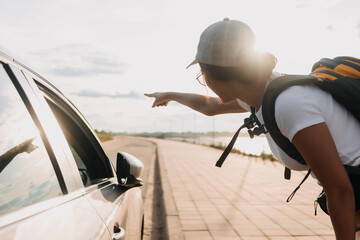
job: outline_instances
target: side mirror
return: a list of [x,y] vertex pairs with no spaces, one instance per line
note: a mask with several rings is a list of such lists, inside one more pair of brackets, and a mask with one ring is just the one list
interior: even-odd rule
[[142,180],[141,178],[144,166],[142,162],[137,158],[130,154],[122,152],[118,152],[117,155],[116,168],[116,172],[118,180],[120,185],[127,187],[143,186]]

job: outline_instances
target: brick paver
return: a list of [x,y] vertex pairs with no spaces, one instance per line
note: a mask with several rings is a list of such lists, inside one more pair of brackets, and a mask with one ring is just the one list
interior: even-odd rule
[[168,232],[171,239],[204,239],[219,240],[238,239],[251,240],[274,239],[280,240],[289,239],[310,240],[323,239],[335,239],[329,217],[318,208],[318,216],[314,216],[313,202],[321,190],[314,179],[310,178],[305,182],[290,203],[286,203],[286,199],[302,179],[305,173],[292,172],[292,179],[288,181],[283,179],[283,168],[279,163],[244,157],[231,153],[221,169],[214,166],[217,158],[221,155],[221,151],[207,147],[187,143],[154,139],[158,147],[166,212],[168,216]]

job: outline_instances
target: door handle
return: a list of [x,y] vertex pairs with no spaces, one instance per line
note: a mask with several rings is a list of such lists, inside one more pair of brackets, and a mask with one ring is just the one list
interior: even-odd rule
[[116,240],[124,240],[125,238],[125,231],[122,227],[114,226],[114,231],[113,238],[111,239]]

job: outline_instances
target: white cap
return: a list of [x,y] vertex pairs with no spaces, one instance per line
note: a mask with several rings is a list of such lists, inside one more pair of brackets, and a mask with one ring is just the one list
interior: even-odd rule
[[235,67],[240,65],[239,58],[242,52],[246,52],[252,49],[255,41],[255,37],[252,31],[248,25],[240,21],[234,20],[229,20],[229,18],[225,18],[224,20],[215,23],[211,25],[202,32],[197,49],[197,53],[195,59],[187,68],[199,62],[212,65],[226,67]]

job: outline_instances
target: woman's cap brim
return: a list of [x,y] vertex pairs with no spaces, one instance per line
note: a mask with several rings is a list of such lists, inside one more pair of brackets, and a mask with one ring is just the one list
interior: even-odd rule
[[197,64],[198,62],[199,61],[195,59],[194,61],[189,64],[186,68],[187,69],[193,65]]

